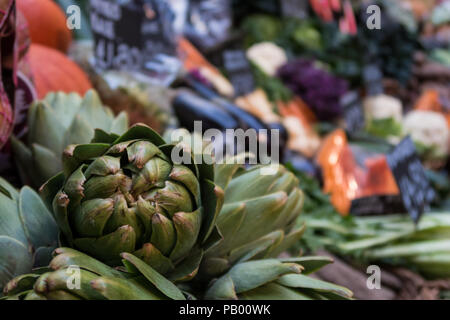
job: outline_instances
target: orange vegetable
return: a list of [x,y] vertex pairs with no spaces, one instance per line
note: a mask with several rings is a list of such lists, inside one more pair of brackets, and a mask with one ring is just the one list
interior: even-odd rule
[[416,103],[414,107],[414,109],[419,110],[430,111],[441,112],[442,110],[442,106],[440,102],[439,93],[438,91],[434,90],[426,90],[420,97]]
[[318,155],[317,160],[321,167],[324,181],[324,193],[330,193],[331,201],[334,206],[339,213],[344,216],[349,214],[352,200],[363,197],[375,195],[395,195],[399,193],[398,187],[384,155],[366,159],[365,164],[367,171],[359,166],[347,141],[345,133],[342,129],[338,129],[329,135],[325,140]]
[[67,52],[72,40],[71,30],[68,29],[66,22],[66,16],[63,10],[52,0],[18,0],[16,1],[18,9],[24,16],[28,23],[28,28],[32,43],[40,44],[59,50],[63,52]]
[[391,170],[388,165],[386,157],[384,155],[373,158],[370,158],[365,161],[365,164],[368,170],[367,173],[367,179],[365,185],[363,189],[364,196],[377,195],[391,195],[399,194],[399,190],[396,182]]
[[31,72],[33,76],[36,89],[39,99],[44,98],[49,92],[56,91],[62,91],[67,93],[76,92],[83,96],[88,90],[92,88],[91,82],[89,81],[88,77],[80,67],[66,56],[57,50],[37,44],[31,44],[28,56]]
[[213,65],[209,63],[197,49],[185,38],[181,37],[178,42],[179,54],[184,64],[184,66],[188,71],[203,68],[208,68],[211,72],[217,74],[221,73]]

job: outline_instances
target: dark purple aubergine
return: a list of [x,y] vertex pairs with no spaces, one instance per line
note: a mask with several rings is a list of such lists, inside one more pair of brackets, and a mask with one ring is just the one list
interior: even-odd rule
[[203,132],[208,129],[217,129],[221,130],[238,128],[238,122],[229,114],[221,108],[212,102],[202,98],[196,94],[188,91],[182,91],[174,98],[173,105],[174,111],[179,121],[180,126],[192,131],[194,130],[194,121],[202,121],[202,128]]
[[212,101],[220,107],[229,114],[232,115],[239,124],[239,128],[246,130],[250,128],[257,130],[264,129],[270,129],[261,120],[220,96],[213,90],[191,76],[186,76],[185,81],[191,89],[192,89],[204,98]]

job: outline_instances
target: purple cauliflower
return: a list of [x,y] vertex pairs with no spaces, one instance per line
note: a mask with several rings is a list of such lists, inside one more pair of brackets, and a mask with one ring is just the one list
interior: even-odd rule
[[348,83],[344,80],[333,75],[315,66],[313,61],[302,59],[297,59],[289,62],[278,70],[278,75],[286,86],[291,89],[294,93],[302,98],[313,110],[320,120],[332,120],[342,115],[342,108],[339,102],[342,95],[346,93],[348,89]]

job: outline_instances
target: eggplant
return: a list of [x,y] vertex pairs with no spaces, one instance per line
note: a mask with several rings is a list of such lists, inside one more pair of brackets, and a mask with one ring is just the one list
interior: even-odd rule
[[223,98],[213,90],[197,80],[190,75],[187,75],[185,80],[188,86],[204,98],[210,100],[220,107],[225,111],[234,117],[239,123],[239,128],[246,130],[250,128],[257,130],[266,129],[270,129],[263,122],[256,117],[242,109],[234,104]]
[[[221,118],[222,113],[212,114],[214,111],[201,113],[205,117],[200,120],[207,121],[208,125],[217,125],[214,128],[221,130],[228,129],[235,129],[239,128],[244,130],[253,129],[258,132],[265,129],[269,133],[266,139],[267,140],[269,153],[271,149],[271,140],[270,129],[276,129],[280,130],[279,154],[282,160],[288,135],[287,130],[279,123],[266,124],[257,117],[249,113],[231,102],[220,96],[213,90],[189,75],[185,77],[185,82],[188,86],[205,99],[209,99],[208,104],[218,108],[234,119],[236,125],[232,126],[224,127],[225,124],[216,120],[211,122],[211,116],[215,118]],[[186,126],[181,118],[187,116],[183,113],[179,114],[178,107],[174,105],[176,114],[179,119],[181,124],[191,131],[192,123],[190,127]],[[198,97],[197,101],[203,101],[203,98]],[[224,125],[217,126],[222,123]],[[204,108],[199,106],[198,108]]]
[[194,121],[202,121],[202,126],[203,132],[208,129],[218,129],[222,131],[229,129],[234,129],[239,127],[237,121],[230,115],[217,105],[189,91],[183,90],[177,94],[173,102],[174,111],[179,121],[180,125],[190,131],[194,131]]

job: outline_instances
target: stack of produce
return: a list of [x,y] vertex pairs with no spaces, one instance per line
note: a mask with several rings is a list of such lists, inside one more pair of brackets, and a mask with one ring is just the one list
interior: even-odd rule
[[[192,296],[211,299],[306,299],[351,298],[351,292],[344,288],[309,277],[308,274],[331,262],[327,257],[303,257],[279,258],[279,254],[285,251],[299,241],[304,229],[292,227],[301,211],[303,192],[298,188],[298,179],[281,165],[273,176],[262,175],[265,166],[245,169],[239,165],[174,164],[170,158],[173,150],[192,156],[188,148],[164,141],[156,132],[144,125],[135,125],[121,135],[112,133],[111,118],[103,128],[96,128],[91,143],[77,144],[72,140],[57,141],[58,147],[64,148],[62,172],[54,176],[41,187],[41,195],[55,219],[65,244],[73,248],[58,248],[48,268],[40,268],[30,273],[21,275],[5,285],[5,295],[10,299],[180,299]],[[75,95],[50,95],[45,102],[39,102],[30,111],[30,128],[39,123],[41,117],[32,117],[40,108],[49,110],[49,114],[67,114],[66,99],[80,100],[85,112],[92,115],[94,111],[107,110],[94,100],[95,93],[91,92],[84,100]],[[74,265],[81,266],[83,275],[80,291],[66,286],[70,274],[66,271]],[[71,115],[47,124],[46,131],[53,132],[63,123],[72,123]],[[42,177],[46,168],[36,167],[34,173]],[[54,137],[47,136],[47,142],[54,142]],[[10,275],[16,275],[28,270],[20,270]],[[20,205],[30,205],[24,199]],[[256,187],[249,189],[249,183]],[[0,205],[7,206],[6,200]],[[118,271],[112,268],[121,266]]]

